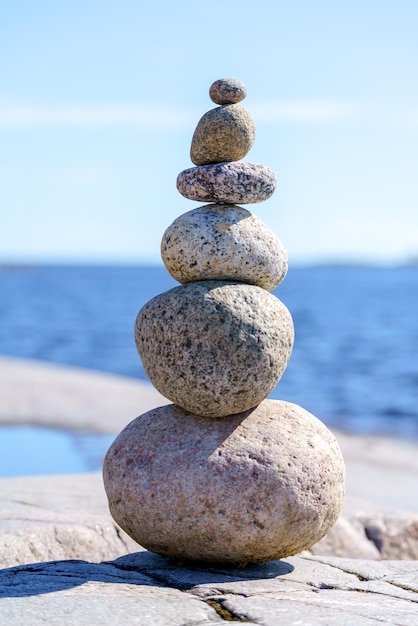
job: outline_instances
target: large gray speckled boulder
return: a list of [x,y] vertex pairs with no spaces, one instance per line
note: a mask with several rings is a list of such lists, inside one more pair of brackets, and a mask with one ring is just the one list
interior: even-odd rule
[[239,104],[229,104],[212,109],[203,115],[198,123],[192,139],[190,154],[192,162],[196,165],[201,165],[229,161],[237,161],[245,156],[253,145],[255,138],[255,125],[249,112]]
[[264,289],[249,284],[218,281],[199,281],[177,287],[155,297],[140,310],[135,325],[135,340],[146,374],[159,392],[171,401],[196,414],[218,417],[240,412],[255,406],[267,397],[281,377],[289,359],[293,345],[294,331],[291,315],[283,303]]
[[269,291],[273,290],[286,276],[288,264],[286,251],[278,238],[260,219],[244,208],[232,205],[211,205],[197,208],[178,217],[167,229],[162,237],[161,248],[162,259],[168,272],[181,283],[203,280],[234,280],[257,285]]
[[263,562],[292,555],[310,547],[322,538],[335,522],[341,510],[345,488],[345,472],[343,458],[335,438],[322,422],[299,406],[282,401],[266,400],[253,410],[223,419],[197,417],[174,405],[157,408],[138,417],[121,432],[107,453],[104,463],[104,482],[111,513],[117,523],[136,541],[149,550],[165,556],[203,561],[240,563]]
[[275,190],[277,181],[274,172],[268,167],[264,165],[245,162],[236,162],[198,166],[184,170],[178,175],[176,184],[179,193],[190,200],[206,202],[233,204],[250,204],[262,202],[271,197]]

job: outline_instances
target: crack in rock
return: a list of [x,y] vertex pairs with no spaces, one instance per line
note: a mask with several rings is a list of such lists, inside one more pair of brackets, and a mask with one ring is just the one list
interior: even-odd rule
[[221,598],[217,599],[213,598],[203,600],[207,605],[213,608],[223,621],[232,621],[244,623],[251,623],[251,621],[243,616],[233,612],[225,607],[225,600]]
[[[380,575],[376,574],[372,576],[363,576],[361,575],[353,569],[345,567],[345,568],[326,560],[322,560],[316,556],[314,561],[327,565],[344,573],[355,576],[360,582],[382,582],[407,592],[416,594],[417,600],[410,600],[414,602],[418,602],[418,594],[416,590],[410,587],[406,584],[402,584],[391,580],[386,580],[387,576],[385,573]],[[395,572],[399,576],[410,574],[409,570]],[[304,557],[307,561],[312,559]],[[339,588],[337,585],[335,589]],[[417,577],[418,575],[418,569],[417,571]],[[364,591],[366,590],[362,589],[360,590]],[[373,593],[378,593],[377,591]]]

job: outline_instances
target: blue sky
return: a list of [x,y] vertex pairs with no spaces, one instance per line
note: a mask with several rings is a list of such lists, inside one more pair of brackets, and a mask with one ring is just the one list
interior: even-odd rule
[[248,96],[242,104],[252,113],[257,129],[256,141],[246,160],[270,165],[279,180],[277,190],[269,201],[248,207],[276,232],[289,252],[290,262],[348,261],[399,262],[418,256],[418,7],[416,0],[279,1],[215,0],[204,2],[74,0],[70,2],[19,0],[3,5],[0,34],[0,262],[160,262],[159,247],[163,231],[177,216],[199,205],[181,197],[174,186],[178,172],[192,166],[189,157],[190,140],[199,118],[214,105],[207,96],[210,84],[219,77],[232,76],[248,86]]

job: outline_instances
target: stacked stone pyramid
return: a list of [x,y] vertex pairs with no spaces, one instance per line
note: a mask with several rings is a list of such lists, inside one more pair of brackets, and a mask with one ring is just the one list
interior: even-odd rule
[[323,537],[339,516],[344,496],[345,465],[335,438],[322,422],[301,407],[287,402],[266,399],[281,378],[290,357],[294,336],[292,317],[284,304],[270,292],[283,280],[287,271],[287,254],[278,238],[259,218],[237,204],[259,203],[271,196],[277,183],[273,172],[266,166],[242,161],[255,141],[255,127],[250,114],[239,103],[246,95],[245,85],[233,79],[220,79],[210,87],[210,97],[218,106],[202,116],[192,138],[191,159],[195,166],[178,174],[177,188],[184,197],[209,203],[179,216],[162,236],[161,255],[167,270],[181,285],[155,297],[140,310],[135,325],[135,340],[146,374],[159,392],[174,403],[141,414],[120,433],[106,455],[103,472],[110,510],[116,522],[139,544],[161,555],[190,560],[241,564],[263,562],[295,554],[311,546]]

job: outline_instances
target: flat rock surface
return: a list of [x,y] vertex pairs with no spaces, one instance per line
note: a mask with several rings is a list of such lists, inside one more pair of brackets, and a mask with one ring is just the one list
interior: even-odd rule
[[418,625],[418,564],[414,562],[384,561],[377,563],[368,561],[319,557],[291,557],[281,561],[241,569],[227,568],[191,568],[184,564],[175,563],[146,551],[142,551],[105,562],[96,563],[86,560],[53,560],[12,567],[0,571],[0,622],[3,626],[53,624],[81,624],[161,626],[200,626],[234,621],[267,626],[286,625],[317,625],[375,626],[382,624],[413,626]]
[[159,394],[149,383],[123,377],[39,361],[13,358],[1,356],[0,361],[0,423],[12,425],[25,424],[74,429],[88,432],[107,433],[115,433],[138,415],[154,407],[169,403],[169,401]]
[[95,560],[114,558],[128,551],[138,550],[138,546],[118,528],[109,515],[101,474],[88,474],[39,477],[19,477],[8,479],[0,479],[0,566],[4,567],[44,560],[66,558],[81,558]]

